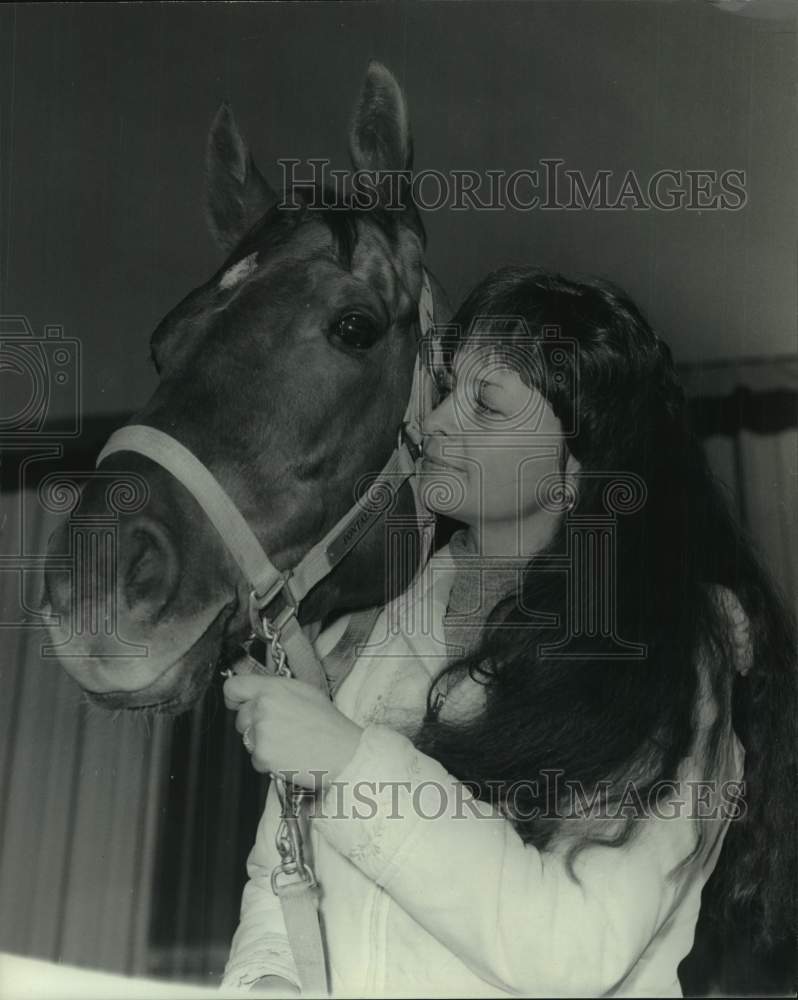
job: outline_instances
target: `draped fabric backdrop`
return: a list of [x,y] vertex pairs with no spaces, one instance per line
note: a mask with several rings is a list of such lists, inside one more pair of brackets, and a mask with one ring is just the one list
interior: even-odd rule
[[[12,456],[4,455],[0,579],[3,585],[0,721],[0,949],[115,970],[210,982],[219,980],[236,921],[247,856],[265,795],[265,780],[252,770],[221,699],[221,680],[192,713],[178,720],[101,714],[82,701],[76,685],[50,660],[41,658],[42,630],[7,627],[35,616],[37,573],[18,571],[22,555],[42,552],[55,519],[43,512]],[[711,464],[728,489],[738,513],[749,528],[792,608],[796,606],[798,535],[798,357],[688,366],[682,370],[697,430],[704,439]],[[109,430],[125,417],[88,421],[78,446],[68,450],[61,467],[87,469]],[[29,514],[23,529],[20,518],[21,503]]]
[[794,613],[798,602],[798,357],[754,359],[693,365],[682,369],[681,376],[691,403],[694,426],[703,440],[713,471],[727,487],[738,516],[753,538],[767,566],[784,593]]

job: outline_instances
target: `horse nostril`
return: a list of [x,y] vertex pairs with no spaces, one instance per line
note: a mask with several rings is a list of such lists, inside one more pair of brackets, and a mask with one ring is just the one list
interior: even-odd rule
[[123,592],[129,609],[149,617],[156,617],[168,603],[174,591],[177,578],[177,561],[174,548],[167,534],[153,523],[136,523],[121,539],[123,545],[120,563],[120,571]]
[[133,589],[137,588],[141,589],[151,585],[157,578],[161,570],[160,560],[158,556],[158,544],[152,535],[139,528],[130,534],[129,544],[129,553],[125,575],[125,588],[128,593]]
[[61,612],[65,611],[69,606],[72,582],[72,576],[68,568],[62,565],[60,561],[69,551],[69,538],[67,525],[63,524],[54,530],[48,541],[47,552],[47,560],[44,570],[41,591],[41,604],[42,610]]

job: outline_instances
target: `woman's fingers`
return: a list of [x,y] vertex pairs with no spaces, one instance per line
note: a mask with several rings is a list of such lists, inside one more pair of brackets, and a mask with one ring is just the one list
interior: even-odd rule
[[224,685],[225,703],[229,709],[236,711],[236,730],[244,736],[255,770],[290,773],[292,782],[314,789],[318,783],[318,773],[324,769],[331,774],[338,773],[351,757],[360,738],[361,728],[337,709],[324,693],[308,684],[291,678],[251,674],[229,678]]
[[269,692],[274,690],[273,685],[282,679],[271,676],[253,673],[239,676],[235,675],[224,681],[223,692],[226,707],[231,710],[239,709],[240,705],[261,695],[268,696]]
[[236,712],[235,728],[242,737],[247,733],[246,748],[250,754],[253,768],[258,772],[265,773],[271,770],[270,759],[271,725],[268,719],[273,715],[271,703],[275,699],[279,700],[281,695],[280,682],[285,683],[285,679],[266,675],[246,674],[241,676],[235,675],[227,679],[223,687],[225,703],[228,709]]

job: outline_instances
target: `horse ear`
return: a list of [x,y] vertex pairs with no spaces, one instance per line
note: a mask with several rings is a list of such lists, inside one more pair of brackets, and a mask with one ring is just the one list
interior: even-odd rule
[[349,139],[350,156],[355,170],[380,171],[408,171],[412,165],[413,148],[405,99],[397,81],[387,68],[377,61],[370,61],[365,80],[351,123]]
[[229,105],[223,103],[217,112],[209,132],[206,153],[206,202],[208,221],[211,232],[224,250],[230,251],[248,230],[277,200],[277,195],[259,171],[238,129]]

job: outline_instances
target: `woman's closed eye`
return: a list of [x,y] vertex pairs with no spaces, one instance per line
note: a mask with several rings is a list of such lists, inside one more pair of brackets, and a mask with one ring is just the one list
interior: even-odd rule
[[473,394],[474,408],[479,412],[487,415],[500,416],[502,411],[496,408],[496,399],[495,401],[496,390],[485,383],[481,382],[475,386]]
[[500,413],[496,410],[487,405],[481,397],[477,397],[475,400],[475,407],[478,412],[487,415],[494,416]]

